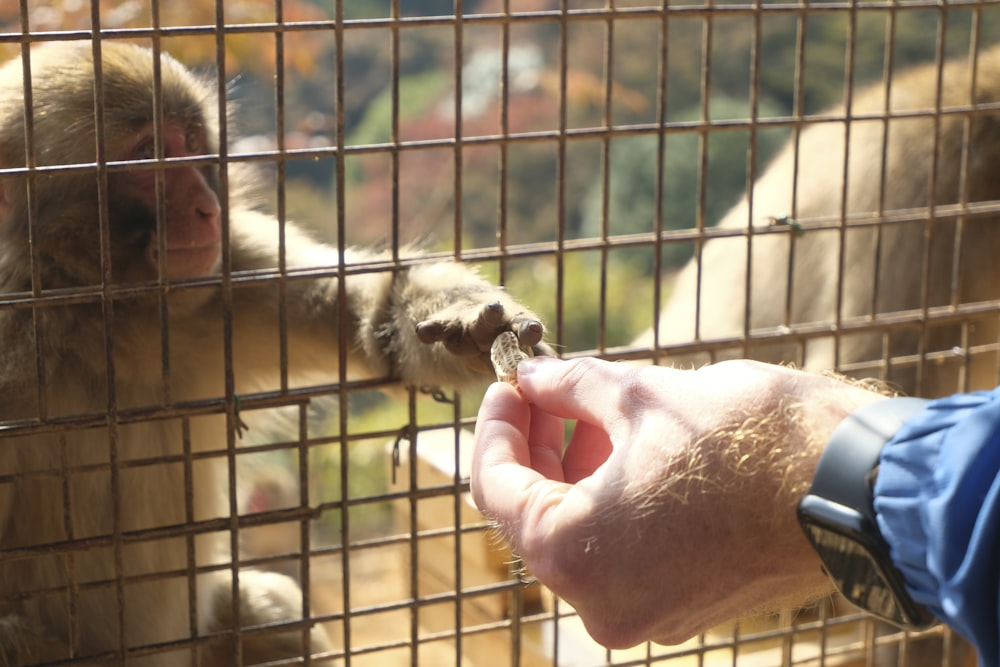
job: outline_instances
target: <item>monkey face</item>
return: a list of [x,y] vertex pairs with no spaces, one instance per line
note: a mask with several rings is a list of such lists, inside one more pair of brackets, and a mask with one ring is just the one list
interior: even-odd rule
[[[11,245],[33,248],[40,268],[42,288],[102,284],[108,263],[114,283],[181,279],[214,274],[220,269],[221,227],[217,167],[207,156],[217,152],[217,108],[205,103],[206,84],[170,56],[160,53],[160,73],[155,76],[153,53],[135,45],[119,44],[103,50],[99,82],[90,43],[68,41],[32,54],[33,131],[36,142],[30,157],[26,149],[24,68],[15,60],[0,70],[0,167],[16,170],[51,166],[32,175],[11,172],[0,177],[0,228]],[[94,170],[107,162],[107,191]],[[11,278],[24,290],[29,284],[29,273]],[[95,91],[103,97],[100,112],[95,103]],[[162,127],[154,129],[154,117],[162,115]]]
[[[217,194],[216,176],[212,165],[181,161],[157,167],[132,167],[114,174],[109,180],[109,198],[115,205],[111,214],[113,246],[124,246],[114,259],[121,261],[129,279],[158,277],[160,269],[168,279],[179,279],[213,274],[218,271],[221,254],[221,211]],[[162,126],[163,155],[168,161],[205,156],[208,143],[204,126],[198,122],[169,119]],[[131,136],[123,155],[125,160],[145,161],[157,158],[153,124],[148,124]],[[161,179],[162,206],[157,184]],[[114,236],[119,236],[124,242],[116,243]]]

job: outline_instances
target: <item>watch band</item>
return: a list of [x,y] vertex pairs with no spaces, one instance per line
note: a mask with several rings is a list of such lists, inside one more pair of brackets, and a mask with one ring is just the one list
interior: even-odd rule
[[935,620],[928,610],[914,601],[906,589],[906,583],[892,560],[888,545],[879,531],[874,506],[874,482],[883,448],[909,417],[923,409],[927,401],[911,398],[892,398],[864,406],[844,419],[833,432],[819,460],[811,489],[800,502],[798,512],[800,524],[820,558],[825,570],[845,598],[864,610],[900,626],[913,629],[928,628]]
[[[924,399],[900,397],[875,402],[862,407],[849,415],[835,428],[819,460],[810,493],[821,496],[857,510],[871,520],[875,521],[872,493],[873,473],[877,468],[881,451],[908,418],[923,409],[928,401]],[[862,485],[857,482],[863,479],[869,484]]]

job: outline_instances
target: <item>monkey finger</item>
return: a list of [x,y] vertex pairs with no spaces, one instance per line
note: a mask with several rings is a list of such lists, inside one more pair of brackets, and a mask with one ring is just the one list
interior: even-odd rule
[[504,318],[504,306],[498,301],[494,301],[485,305],[480,312],[477,320],[476,327],[490,328],[495,329],[502,326]]
[[539,320],[532,318],[525,319],[519,318],[512,323],[512,330],[517,334],[520,347],[525,350],[531,350],[532,356],[555,357],[559,356],[554,348],[544,341],[545,328]]
[[440,320],[426,320],[416,325],[416,333],[419,340],[424,344],[443,343],[448,350],[454,354],[463,355],[474,354],[481,351],[475,341],[471,340],[459,322]]
[[548,357],[556,358],[559,356],[553,347],[544,342],[540,342],[532,347],[533,356]]
[[421,343],[430,344],[441,341],[447,336],[446,328],[442,322],[433,320],[428,320],[417,323],[416,327],[416,334]]
[[544,327],[540,321],[533,319],[528,319],[522,320],[514,319],[511,324],[512,330],[516,333],[520,346],[525,349],[534,348],[539,345],[544,334]]
[[471,343],[476,346],[479,351],[487,352],[491,347],[495,338],[505,327],[506,316],[504,306],[498,301],[494,301],[483,306],[475,319],[468,328],[467,333]]
[[475,305],[467,306],[465,318],[459,304],[454,304],[450,307],[435,314],[435,319],[430,319],[417,323],[416,330],[418,339],[425,344],[443,342],[450,351],[457,354],[467,354],[477,351],[488,350],[496,334],[502,327],[505,313],[503,305],[496,300],[482,306],[474,319],[469,319],[469,312]]
[[416,332],[418,340],[425,344],[442,343],[448,351],[457,356],[469,356],[483,353],[476,341],[466,334],[462,327],[454,323],[450,324],[440,320],[426,320],[416,325]]

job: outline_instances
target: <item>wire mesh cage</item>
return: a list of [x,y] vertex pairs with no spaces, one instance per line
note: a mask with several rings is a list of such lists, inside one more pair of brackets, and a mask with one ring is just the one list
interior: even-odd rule
[[[407,347],[364,369],[363,305],[402,294],[397,281],[448,264],[483,276],[540,315],[559,354],[687,366],[743,356],[880,379],[907,393],[930,396],[997,385],[999,290],[993,281],[995,220],[1000,208],[1000,53],[994,46],[1000,14],[995,2],[651,2],[592,0],[228,0],[180,2],[0,2],[0,46],[10,63],[0,75],[0,336],[0,660],[8,664],[224,665],[241,664],[598,666],[603,665],[966,665],[975,659],[963,641],[942,628],[915,635],[883,625],[831,598],[813,607],[735,620],[683,644],[608,651],[589,638],[571,608],[538,585],[494,533],[468,497],[471,429],[486,377],[458,393],[441,384],[433,357],[406,377]],[[212,262],[176,274],[171,221],[181,199],[193,218],[220,225]],[[148,86],[119,89],[117,56],[121,44],[141,44]],[[237,237],[237,217],[273,230]],[[48,99],[50,89],[77,91],[78,106]],[[303,333],[297,323],[314,311],[327,317]],[[331,349],[322,366],[301,349]],[[142,236],[119,220],[145,216]],[[132,255],[152,266],[152,274],[131,271]]]

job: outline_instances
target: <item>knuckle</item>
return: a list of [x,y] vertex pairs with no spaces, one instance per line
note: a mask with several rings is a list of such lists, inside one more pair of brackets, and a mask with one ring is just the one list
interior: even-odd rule
[[620,387],[621,399],[625,405],[643,406],[656,405],[660,400],[657,373],[661,370],[656,367],[644,367],[629,370],[623,374]]
[[602,361],[587,357],[568,360],[559,368],[557,373],[545,378],[545,389],[553,395],[567,397],[573,400],[585,400],[591,390],[593,374],[600,373]]
[[604,362],[592,357],[585,357],[567,361],[566,370],[561,379],[561,389],[575,392],[577,388],[584,384],[588,377],[594,373],[599,372]]

